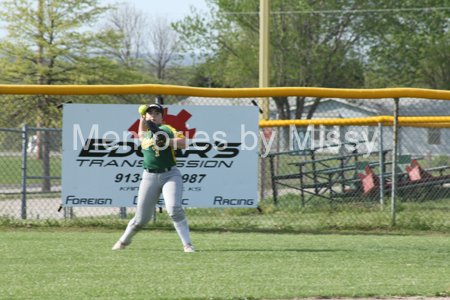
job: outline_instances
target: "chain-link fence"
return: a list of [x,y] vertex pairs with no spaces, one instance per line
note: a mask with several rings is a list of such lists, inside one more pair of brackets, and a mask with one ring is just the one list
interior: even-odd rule
[[[343,125],[338,120],[382,116],[393,116],[396,108],[394,99],[350,99],[326,98],[319,100],[305,98],[301,114],[297,111],[298,97],[286,97],[290,119],[334,120],[336,124],[325,122],[307,126],[283,126],[261,127],[258,196],[258,208],[185,208],[191,227],[221,227],[273,229],[279,228],[300,230],[389,228],[394,222],[400,228],[444,230],[450,229],[450,145],[450,130],[448,123],[428,118],[426,122],[401,123],[396,133],[393,126],[382,122],[368,126],[356,122]],[[51,219],[99,220],[106,221],[132,218],[135,207],[61,207],[62,111],[57,105],[68,102],[77,103],[139,104],[153,102],[158,95],[73,95],[67,96],[25,95],[0,95],[0,102],[3,106],[0,124],[0,214],[3,218],[28,219]],[[399,100],[398,117],[434,117],[449,116],[450,101],[405,98]],[[216,98],[173,96],[164,96],[163,105],[252,105],[252,98]],[[279,99],[270,99],[270,119],[278,119],[280,112]],[[153,221],[158,224],[171,224],[166,213],[157,213]]]

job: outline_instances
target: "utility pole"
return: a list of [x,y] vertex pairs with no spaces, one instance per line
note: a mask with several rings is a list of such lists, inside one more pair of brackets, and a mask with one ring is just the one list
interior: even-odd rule
[[[260,50],[259,61],[259,88],[265,88],[269,87],[269,38],[270,36],[269,31],[270,9],[270,0],[260,0],[260,30],[259,34],[260,38],[259,46]],[[266,175],[266,159],[260,156],[260,165],[259,188],[259,201],[264,200],[265,191],[264,191]],[[270,115],[269,106],[269,98],[260,98],[259,103],[260,107],[263,112],[260,116],[260,120],[263,119],[268,120]],[[262,142],[259,146],[261,154],[263,151]],[[260,139],[264,139],[264,135],[260,133]]]
[[[260,50],[259,61],[259,88],[265,88],[269,87],[269,51],[270,29],[269,25],[270,19],[270,0],[260,0],[260,41],[259,46]],[[260,98],[260,106],[263,112],[264,113],[260,115],[260,119],[268,120],[270,115],[269,108],[269,98]]]

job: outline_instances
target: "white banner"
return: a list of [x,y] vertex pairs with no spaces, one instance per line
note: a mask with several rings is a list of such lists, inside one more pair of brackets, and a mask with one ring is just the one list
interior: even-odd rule
[[[190,141],[189,149],[176,150],[177,165],[181,172],[184,185],[183,206],[190,207],[257,207],[259,109],[253,106],[169,106],[164,106],[165,113],[163,122],[172,126],[182,132]],[[62,199],[62,207],[91,206],[116,207],[136,207],[139,187],[143,173],[143,158],[137,134],[139,121],[138,109],[139,105],[90,104],[65,104],[63,119]],[[164,206],[162,194],[157,206]]]

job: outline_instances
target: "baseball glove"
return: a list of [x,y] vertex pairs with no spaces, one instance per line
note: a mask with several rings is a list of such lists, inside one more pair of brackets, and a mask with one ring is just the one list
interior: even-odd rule
[[154,144],[158,146],[159,147],[164,147],[166,144],[167,140],[164,134],[160,133],[159,134],[155,134],[153,138],[154,142]]
[[145,124],[149,130],[153,133],[153,140],[155,145],[159,147],[163,147],[166,145],[167,139],[163,132],[159,128],[155,123],[149,120],[148,120],[144,122],[146,123]]
[[160,131],[161,131],[159,127],[153,122],[149,120],[148,120],[144,122],[146,123],[145,124],[148,129],[153,133],[155,134]]

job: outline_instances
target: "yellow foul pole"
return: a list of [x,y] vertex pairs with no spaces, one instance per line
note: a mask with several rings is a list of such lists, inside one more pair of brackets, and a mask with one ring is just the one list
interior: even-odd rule
[[[259,88],[265,88],[269,87],[269,40],[270,36],[269,31],[270,9],[270,0],[260,0],[260,41],[259,46],[260,50],[259,61]],[[260,115],[260,119],[269,120],[269,98],[260,98],[260,106],[263,112],[264,113]]]

